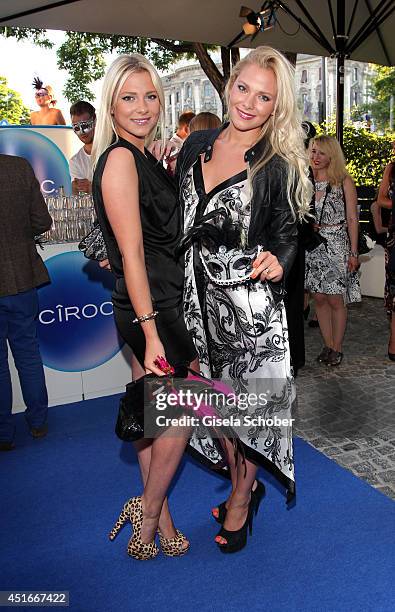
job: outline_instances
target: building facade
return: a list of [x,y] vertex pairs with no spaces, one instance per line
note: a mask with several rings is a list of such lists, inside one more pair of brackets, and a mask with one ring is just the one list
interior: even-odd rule
[[[298,105],[303,114],[304,119],[319,123],[326,118],[335,115],[336,111],[336,60],[332,58],[325,58],[309,55],[299,54],[297,61],[295,75],[295,82]],[[372,67],[366,63],[349,60],[345,62],[344,83],[344,115],[346,120],[350,118],[350,113],[353,107],[365,103],[369,104],[369,83],[373,73]]]
[[[218,94],[199,65],[191,63],[178,68],[162,78],[165,93],[166,109],[166,137],[170,137],[176,130],[178,117],[184,112],[191,110],[197,114],[202,111],[210,111],[222,118],[222,104]],[[319,123],[327,117],[333,116],[336,111],[336,60],[332,58],[323,58],[315,56],[299,54],[296,65],[295,82],[298,104],[304,119]],[[369,103],[369,81],[373,74],[373,69],[369,64],[355,61],[345,61],[345,94],[344,107],[345,119],[349,119],[351,107],[364,103]]]
[[191,64],[178,68],[172,73],[162,77],[162,82],[165,94],[166,112],[166,137],[170,136],[176,131],[178,118],[184,111],[192,111],[197,114],[203,111],[209,111],[222,117],[222,106],[220,98],[213,86],[201,68],[199,64]]

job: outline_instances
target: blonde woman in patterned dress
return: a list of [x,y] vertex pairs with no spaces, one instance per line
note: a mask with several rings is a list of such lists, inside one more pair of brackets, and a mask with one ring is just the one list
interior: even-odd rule
[[[234,389],[245,395],[260,388],[267,392],[268,401],[266,406],[246,402],[249,416],[290,415],[292,400],[292,380],[287,325],[283,299],[283,281],[295,258],[297,246],[297,219],[307,211],[311,196],[307,157],[303,143],[304,136],[295,101],[293,68],[282,54],[269,47],[259,47],[236,64],[226,89],[230,121],[219,129],[191,133],[181,150],[178,162],[179,190],[184,212],[185,241],[191,242],[185,256],[184,312],[186,324],[194,340],[203,375],[229,380]],[[235,553],[246,545],[248,528],[264,494],[264,485],[256,480],[257,465],[267,467],[287,489],[289,500],[294,496],[294,478],[291,427],[253,426],[238,430],[246,458],[235,463],[232,448],[227,453],[232,479],[232,491],[227,500],[213,510],[213,517],[223,526],[215,539],[222,553]],[[220,462],[217,448],[207,436],[190,441],[203,460],[214,464]]]
[[310,142],[310,158],[315,180],[315,213],[316,223],[315,228],[324,239],[324,243],[306,255],[306,265],[305,288],[313,294],[321,333],[324,341],[324,346],[316,360],[329,366],[339,366],[344,355],[342,346],[347,320],[347,304],[361,301],[361,296],[358,275],[358,221],[356,188],[346,169],[344,157],[340,146],[335,138],[327,136],[318,136]]

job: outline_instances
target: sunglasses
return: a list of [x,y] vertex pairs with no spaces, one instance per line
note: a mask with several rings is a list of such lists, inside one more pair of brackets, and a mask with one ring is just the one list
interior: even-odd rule
[[35,97],[44,97],[48,96],[48,92],[46,91],[40,91],[35,93]]
[[81,131],[82,134],[86,134],[90,132],[93,128],[95,123],[95,119],[93,119],[86,121],[82,121],[72,124],[72,128],[75,133],[77,133]]

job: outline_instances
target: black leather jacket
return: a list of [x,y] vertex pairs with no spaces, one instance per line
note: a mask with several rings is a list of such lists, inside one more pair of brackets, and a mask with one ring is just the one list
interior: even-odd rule
[[[297,252],[297,219],[293,214],[287,198],[287,162],[275,154],[255,177],[253,184],[253,195],[251,203],[251,217],[248,235],[248,247],[253,248],[259,244],[276,255],[284,271],[284,279],[291,268]],[[187,139],[180,151],[177,164],[177,176],[179,191],[187,173],[200,154],[205,153],[204,162],[211,159],[213,144],[226,125],[217,129],[194,132]],[[252,167],[255,159],[259,158],[267,142],[263,139],[245,153],[245,159]]]

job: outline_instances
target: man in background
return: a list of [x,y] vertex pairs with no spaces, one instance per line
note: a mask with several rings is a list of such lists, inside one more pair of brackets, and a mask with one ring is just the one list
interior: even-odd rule
[[78,101],[71,106],[70,112],[72,127],[74,131],[83,145],[79,151],[70,159],[69,166],[72,183],[72,191],[74,195],[80,192],[91,193],[91,188],[93,172],[92,170],[91,157],[95,127],[96,117],[95,109],[89,102],[83,101]]
[[195,116],[195,113],[189,111],[180,115],[178,121],[178,125],[177,130],[170,140],[170,143],[174,144],[179,149],[181,148],[185,140],[188,136],[190,132],[189,125],[191,121]]
[[36,438],[45,436],[47,432],[47,420],[48,400],[43,367],[37,335],[38,299],[36,287],[49,281],[48,272],[36,248],[35,237],[50,229],[52,221],[41,193],[39,184],[29,163],[24,159],[16,156],[0,155],[0,212],[1,216],[0,231],[0,427],[0,451],[12,450],[14,446],[15,427],[12,416],[12,391],[11,378],[8,363],[8,352],[7,339],[10,346],[18,373],[24,401],[26,405],[26,417],[32,436]]
[[189,126],[191,121],[196,115],[192,112],[186,112],[181,114],[178,120],[178,127],[175,133],[169,141],[169,145],[171,145],[172,149],[169,155],[165,159],[168,173],[174,177],[178,154],[186,139],[190,135],[190,130]]

